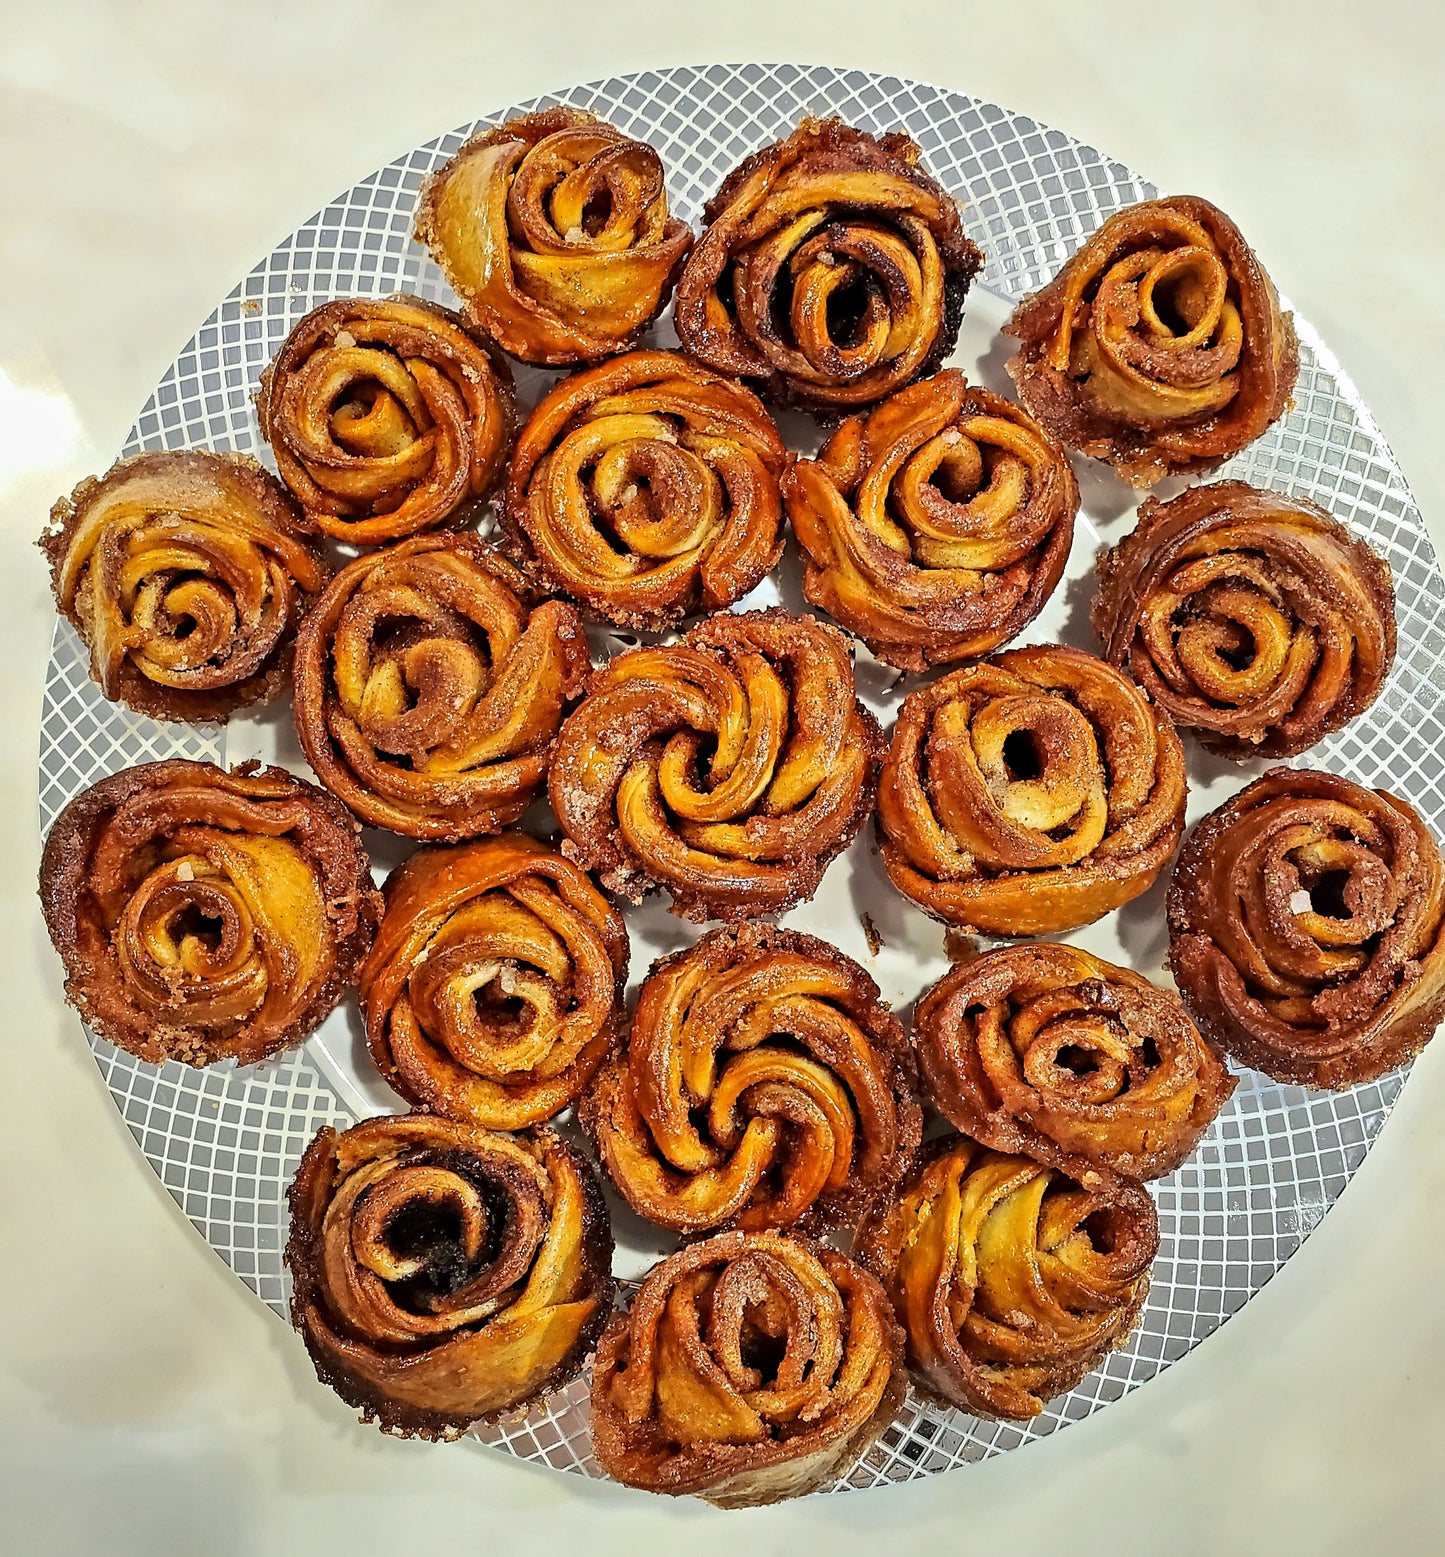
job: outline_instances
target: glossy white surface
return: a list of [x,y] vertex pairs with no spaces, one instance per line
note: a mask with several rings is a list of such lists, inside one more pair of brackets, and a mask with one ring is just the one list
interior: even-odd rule
[[108,462],[157,376],[212,305],[273,243],[329,197],[405,147],[501,104],[565,83],[658,64],[719,58],[812,58],[930,79],[1022,109],[1116,155],[1167,189],[1198,191],[1224,204],[1356,380],[1392,442],[1439,541],[1445,483],[1437,369],[1445,354],[1438,284],[1442,118],[1436,72],[1445,30],[1435,6],[1230,1],[1179,11],[1136,3],[1020,3],[984,17],[948,0],[683,6],[433,4],[324,6],[7,3],[0,13],[0,486],[6,517],[0,645],[11,736],[0,759],[10,836],[0,867],[0,978],[10,1009],[0,1195],[7,1250],[0,1290],[0,1544],[17,1552],[288,1551],[787,1548],[1221,1552],[1438,1551],[1445,1504],[1445,1307],[1445,1149],[1436,1120],[1445,1095],[1445,1045],[1423,1058],[1381,1140],[1340,1203],[1271,1287],[1190,1358],[1103,1415],[1050,1442],[922,1484],[737,1516],[571,1480],[465,1445],[437,1448],[386,1441],[315,1384],[300,1346],[213,1257],[142,1162],[56,992],[57,972],[34,907],[34,747],[50,611],[41,559],[29,544],[54,496]]

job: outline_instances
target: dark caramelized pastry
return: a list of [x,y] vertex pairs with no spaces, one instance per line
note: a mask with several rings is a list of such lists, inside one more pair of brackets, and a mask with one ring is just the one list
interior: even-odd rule
[[669,214],[662,163],[652,147],[577,109],[555,108],[512,120],[471,140],[426,182],[418,211],[415,235],[430,249],[474,324],[514,356],[531,363],[557,365],[593,361],[631,348],[664,306],[693,238],[687,225]]
[[635,1211],[654,1222],[687,1235],[733,1225],[748,1231],[798,1225],[813,1230],[850,1220],[870,1196],[893,1186],[921,1135],[921,1114],[914,1097],[914,1066],[901,1026],[880,1001],[878,987],[862,968],[831,946],[803,933],[747,924],[712,931],[695,946],[655,963],[639,994],[626,1051],[610,1058],[583,1102],[582,1117],[609,1176]]
[[1043,609],[1067,562],[1080,494],[1062,449],[1023,411],[989,390],[969,386],[961,372],[951,370],[899,391],[867,415],[844,420],[814,461],[798,461],[785,479],[786,510],[805,557],[805,592],[808,600],[865,641],[875,657],[911,672],[988,653],[1018,634]]
[[550,802],[569,841],[564,849],[613,890],[637,902],[652,889],[667,887],[674,911],[691,919],[737,918],[782,911],[812,896],[827,865],[851,841],[871,811],[883,741],[875,720],[856,699],[850,657],[840,633],[815,620],[774,609],[750,614],[721,614],[695,627],[678,643],[622,653],[593,675],[558,738],[549,779]]
[[105,778],[72,800],[55,821],[43,853],[39,888],[48,931],[66,967],[66,997],[97,1034],[151,1063],[174,1059],[200,1067],[226,1058],[249,1064],[307,1038],[353,984],[372,939],[381,906],[353,820],[333,797],[281,769],[244,767],[230,774],[206,762],[172,760],[139,765]]
[[420,536],[355,560],[338,574],[310,616],[296,647],[295,714],[300,743],[316,775],[362,820],[415,838],[450,841],[498,831],[516,822],[545,785],[549,753],[567,705],[579,693],[591,661],[576,610],[564,602],[535,599],[519,571],[472,534]]
[[91,675],[107,697],[153,718],[183,721],[226,720],[237,708],[273,697],[288,679],[291,641],[301,616],[331,575],[318,546],[305,535],[302,518],[274,478],[248,457],[195,450],[150,452],[119,461],[104,477],[87,479],[51,510],[51,527],[39,543],[50,561],[56,606],[84,638],[91,653]]
[[1142,1180],[1170,1174],[1189,1155],[1234,1089],[1235,1081],[1190,1021],[1175,994],[1156,988],[1140,975],[1067,945],[1033,943],[1001,948],[955,967],[918,1001],[913,1038],[932,1101],[961,1132],[993,1150],[1058,1161],[1061,1155]]
[[877,137],[834,120],[807,119],[791,136],[753,154],[728,177],[703,212],[706,226],[678,281],[675,322],[683,347],[723,373],[760,381],[769,396],[825,413],[870,405],[937,367],[954,347],[968,285],[982,264],[982,254],[963,233],[958,204],[921,165],[921,149],[902,132]]
[[1328,773],[1277,768],[1244,789],[1192,829],[1181,853],[1169,894],[1170,963],[1184,1001],[1201,1028],[1240,1062],[1281,1081],[1338,1090],[1370,1080],[1419,1053],[1445,1017],[1445,875],[1437,840],[1409,803]]
[[1182,831],[1186,789],[1182,747],[1169,721],[1128,678],[1093,656],[1065,647],[1029,647],[960,669],[912,693],[902,706],[880,780],[878,814],[884,866],[899,891],[943,923],[994,937],[1059,934],[1094,921],[1146,891],[1170,857]]
[[1083,1182],[1028,1157],[991,1152],[960,1136],[935,1143],[896,1196],[873,1207],[855,1236],[854,1254],[879,1274],[908,1336],[908,1362],[916,1382],[929,1395],[980,1417],[1026,1420],[1038,1415],[1045,1402],[1072,1389],[1126,1340],[1138,1321],[1147,1294],[1149,1268],[1160,1246],[1157,1213],[1148,1192],[1135,1181],[1086,1169]]
[[1146,499],[1135,531],[1101,557],[1093,619],[1108,661],[1124,668],[1179,725],[1199,730],[1205,745],[1225,755],[1284,757],[1302,752],[1370,707],[1395,657],[1394,597],[1387,564],[1316,504],[1234,482],[1195,487],[1166,503]]
[[341,541],[368,547],[467,521],[500,481],[513,430],[514,406],[510,374],[500,359],[468,333],[455,313],[417,297],[399,296],[384,300],[346,299],[329,302],[299,320],[263,377],[257,405],[261,431],[273,449],[282,478],[300,503],[309,526]]
[[579,867],[530,837],[516,833],[460,845],[422,848],[393,871],[385,886],[386,910],[359,984],[370,1051],[384,1079],[412,1105],[494,1129],[517,1129],[547,1120],[573,1102],[590,1081],[612,1044],[621,1010],[629,943],[622,919]]
[[509,1135],[423,1114],[371,1119],[341,1133],[325,1127],[306,1150],[290,1193],[291,1235],[284,1255],[293,1280],[292,1315],[322,1382],[387,1432],[433,1439],[455,1437],[472,1425],[523,1406],[575,1376],[611,1309],[612,1235],[594,1171],[549,1128]]
[[870,1447],[901,1406],[905,1385],[902,1336],[879,1281],[845,1255],[774,1232],[733,1231],[688,1246],[656,1265],[644,1280],[629,1311],[614,1315],[598,1344],[591,1389],[593,1444],[605,1473],[630,1486],[673,1495],[695,1494],[721,1507],[759,1506],[818,1490],[845,1472]]
[[729,607],[755,587],[776,563],[782,551],[780,478],[790,456],[769,415],[751,392],[676,352],[644,349],[563,378],[539,404],[522,432],[510,469],[503,526],[514,554],[554,589],[565,592],[599,616],[622,625],[661,629],[689,614]]
[[1114,214],[1075,252],[1052,282],[1020,304],[1004,331],[1022,343],[1008,367],[1028,408],[1065,446],[1107,461],[1132,485],[1148,488],[1169,474],[1197,474],[1214,468],[1258,437],[1287,410],[1298,372],[1298,347],[1290,314],[1282,314],[1273,284],[1231,219],[1199,197],[1180,196],[1139,203]]

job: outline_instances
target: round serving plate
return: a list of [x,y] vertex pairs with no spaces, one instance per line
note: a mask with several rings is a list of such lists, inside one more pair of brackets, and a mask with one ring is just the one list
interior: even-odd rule
[[[986,254],[954,359],[974,380],[1011,394],[998,329],[1018,299],[1047,281],[1080,240],[1112,212],[1156,192],[1133,172],[1063,134],[989,103],[918,83],[826,67],[744,64],[653,71],[582,86],[519,105],[424,144],[357,184],[290,235],[221,303],[165,374],[131,432],[124,451],[202,446],[245,451],[271,464],[251,399],[262,371],[300,315],[330,298],[406,291],[453,302],[436,265],[410,235],[420,183],[479,128],[559,102],[589,110],[659,149],[676,213],[694,224],[724,175],[753,149],[788,133],[803,116],[832,114],[875,132],[903,129],[921,145],[927,166],[964,204],[964,226]],[[1128,1345],[1029,1424],[986,1422],[910,1397],[895,1423],[833,1490],[865,1488],[939,1472],[1010,1449],[1083,1419],[1180,1359],[1256,1293],[1304,1241],[1358,1168],[1404,1084],[1403,1070],[1342,1094],[1313,1094],[1248,1072],[1191,1160],[1153,1187],[1163,1234],[1148,1306]],[[369,1061],[351,1000],[303,1047],[255,1068],[151,1066],[90,1035],[99,1069],[147,1160],[209,1244],[269,1307],[287,1313],[285,1193],[302,1151],[319,1128],[400,1108]],[[1407,797],[1445,833],[1445,791],[1436,754],[1445,743],[1445,584],[1403,477],[1356,390],[1299,316],[1302,366],[1292,410],[1219,473],[1310,498],[1326,506],[1389,560],[1398,593],[1399,655],[1388,685],[1368,715],[1308,753],[1308,762]],[[141,761],[180,756],[232,763],[258,756],[305,772],[285,704],[222,728],[158,724],[105,701],[88,676],[85,646],[63,621],[56,630],[43,704],[39,801],[43,829],[76,793],[110,772]],[[828,872],[816,897],[783,921],[831,940],[866,966],[905,1021],[915,997],[947,967],[942,931],[889,887],[865,834]],[[1137,497],[1098,465],[1078,461],[1083,506],[1066,581],[1021,641],[1093,644],[1087,621],[1096,553],[1131,528]],[[487,1444],[558,1469],[595,1476],[583,1378],[517,1419],[477,1433]],[[1068,939],[1161,981],[1166,947],[1162,881],[1149,895]],[[628,913],[634,988],[655,957],[700,935],[654,900]],[[1265,768],[1213,760],[1189,740],[1191,822]],[[618,1235],[618,1276],[634,1277],[671,1244],[610,1196]],[[902,695],[895,674],[857,649],[859,691],[888,727]],[[776,601],[805,610],[791,558],[741,608]],[[366,832],[378,879],[412,847],[404,839]],[[556,375],[520,368],[518,390],[528,406]],[[782,419],[793,446],[812,448],[817,429],[803,417]],[[592,633],[598,656],[636,640]]]

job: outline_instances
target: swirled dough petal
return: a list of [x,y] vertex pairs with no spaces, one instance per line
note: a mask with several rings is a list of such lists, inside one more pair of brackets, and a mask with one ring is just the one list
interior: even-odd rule
[[1371,706],[1393,662],[1397,637],[1389,568],[1376,553],[1316,504],[1234,482],[1195,487],[1166,503],[1146,499],[1135,531],[1101,557],[1093,619],[1108,661],[1125,669],[1180,726],[1196,729],[1207,746],[1231,757],[1290,756],[1306,750]]
[[1073,1158],[1143,1180],[1165,1176],[1185,1161],[1236,1085],[1213,1048],[1201,1037],[1173,993],[1156,988],[1140,975],[1067,945],[1031,943],[994,950],[954,968],[918,1000],[913,1037],[931,1100],[959,1131],[988,1147],[1056,1162]]
[[582,1118],[609,1176],[636,1212],[661,1225],[689,1235],[733,1225],[747,1230],[800,1225],[811,1231],[854,1217],[866,1200],[894,1184],[921,1136],[921,1113],[915,1100],[913,1060],[901,1027],[880,1000],[878,987],[860,966],[828,944],[797,932],[746,924],[713,931],[693,947],[655,963],[639,993],[627,1047],[607,1062],[583,1102]]
[[577,109],[556,108],[508,121],[469,142],[425,184],[417,215],[416,236],[431,250],[474,324],[514,356],[531,363],[561,365],[597,360],[629,349],[665,305],[693,237],[687,225],[669,214],[662,163],[652,147]]
[[412,1105],[494,1129],[517,1129],[549,1119],[571,1104],[589,1084],[612,1044],[622,1007],[629,941],[621,918],[578,866],[522,833],[420,850],[392,871],[385,888],[386,907],[371,954],[360,974],[360,996],[370,1051],[383,1077]]
[[880,1276],[908,1335],[908,1362],[918,1386],[945,1403],[982,1417],[1026,1420],[1038,1415],[1046,1401],[1070,1390],[1126,1339],[1138,1321],[1148,1290],[1148,1270],[1160,1246],[1157,1213],[1147,1190],[1132,1180],[1085,1167],[1079,1177],[1024,1156],[1003,1155],[956,1136],[936,1142],[895,1197],[873,1206],[855,1236],[854,1254]]
[[321,781],[365,822],[419,839],[452,841],[498,831],[516,822],[545,785],[549,753],[567,707],[580,690],[591,662],[582,625],[573,606],[537,598],[517,569],[472,534],[420,536],[356,559],[337,574],[297,639],[295,717],[302,749]]
[[1271,280],[1229,216],[1199,197],[1179,196],[1137,203],[1108,218],[1042,290],[1021,302],[1004,331],[1022,343],[1008,367],[1029,410],[1067,447],[1110,462],[1121,477],[1139,487],[1153,486],[1166,475],[1205,473],[1245,447],[1287,410],[1298,373],[1298,347],[1291,316],[1282,312]]
[[878,817],[884,866],[899,891],[942,922],[996,937],[1058,934],[1092,922],[1147,890],[1171,855],[1183,829],[1186,786],[1182,747],[1170,721],[1121,673],[1091,655],[1064,646],[1015,649],[956,671],[910,694],[901,708],[880,779]]
[[902,132],[877,137],[834,120],[806,119],[792,135],[755,153],[730,174],[704,211],[705,228],[679,279],[674,321],[684,348],[720,371],[759,382],[767,396],[828,414],[872,404],[937,367],[954,347],[968,285],[982,264],[982,254],[963,233],[958,204],[921,165],[921,149]]
[[1338,1090],[1371,1080],[1420,1052],[1445,1017],[1445,870],[1436,838],[1409,803],[1332,774],[1280,768],[1249,785],[1190,830],[1169,891],[1170,964],[1185,1003],[1202,1029],[1239,1061],[1282,1081]]
[[509,1136],[424,1114],[368,1120],[341,1133],[323,1128],[304,1155],[290,1193],[291,1233],[284,1256],[293,1280],[292,1315],[322,1382],[388,1432],[435,1439],[456,1436],[474,1424],[522,1406],[574,1377],[610,1310],[612,1236],[594,1171],[548,1128]]
[[661,629],[689,614],[729,607],[755,587],[775,565],[782,551],[780,481],[789,453],[766,410],[751,392],[678,352],[642,349],[563,378],[541,401],[524,427],[510,468],[503,528],[514,556],[552,588],[566,593],[598,616],[621,625]]
[[501,479],[516,416],[510,372],[491,348],[468,333],[457,314],[418,297],[401,295],[387,299],[339,299],[320,306],[297,323],[263,377],[257,405],[262,435],[270,442],[282,478],[300,503],[308,526],[351,545],[376,545],[466,521]]
[[843,421],[815,460],[798,460],[783,481],[787,513],[804,555],[806,598],[867,643],[874,656],[911,672],[988,653],[1021,632],[1049,600],[1067,562],[1079,500],[1077,484],[1061,448],[1023,410],[987,390],[969,386],[961,372],[950,370],[898,391],[870,413]]
[[182,721],[225,720],[238,708],[273,697],[288,680],[292,638],[303,615],[331,575],[318,545],[305,534],[302,516],[273,477],[247,456],[194,450],[149,452],[119,461],[103,478],[86,480],[52,509],[51,527],[39,543],[50,562],[58,611],[81,633],[91,652],[91,675],[108,697],[154,718]]
[[695,1494],[726,1508],[770,1503],[816,1490],[845,1471],[870,1446],[900,1408],[904,1389],[902,1335],[878,1280],[843,1254],[775,1232],[733,1231],[692,1244],[656,1265],[645,1278],[628,1313],[614,1315],[598,1344],[591,1389],[593,1446],[604,1471],[627,1485],[670,1495]]
[[249,1064],[308,1037],[351,987],[372,940],[381,905],[352,819],[333,797],[281,769],[246,765],[230,773],[208,763],[176,759],[124,769],[82,792],[57,817],[46,843],[39,877],[47,929],[66,967],[66,996],[96,1033],[150,1062],[174,1059],[200,1067],[225,1058]]
[[650,890],[667,887],[674,911],[688,918],[738,918],[781,911],[811,896],[828,864],[852,840],[872,808],[882,737],[873,718],[856,699],[850,657],[840,633],[818,621],[777,610],[719,615],[693,628],[677,643],[622,653],[593,675],[558,739],[549,778],[549,798],[568,841],[563,850],[599,876],[605,886],[637,902]]

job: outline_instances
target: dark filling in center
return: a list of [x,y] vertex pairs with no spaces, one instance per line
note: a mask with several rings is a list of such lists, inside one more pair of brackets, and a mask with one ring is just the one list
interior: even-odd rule
[[1004,765],[1011,779],[1015,781],[1034,781],[1041,777],[1043,770],[1042,756],[1035,736],[1029,730],[1015,730],[1005,738],[1002,751]]

